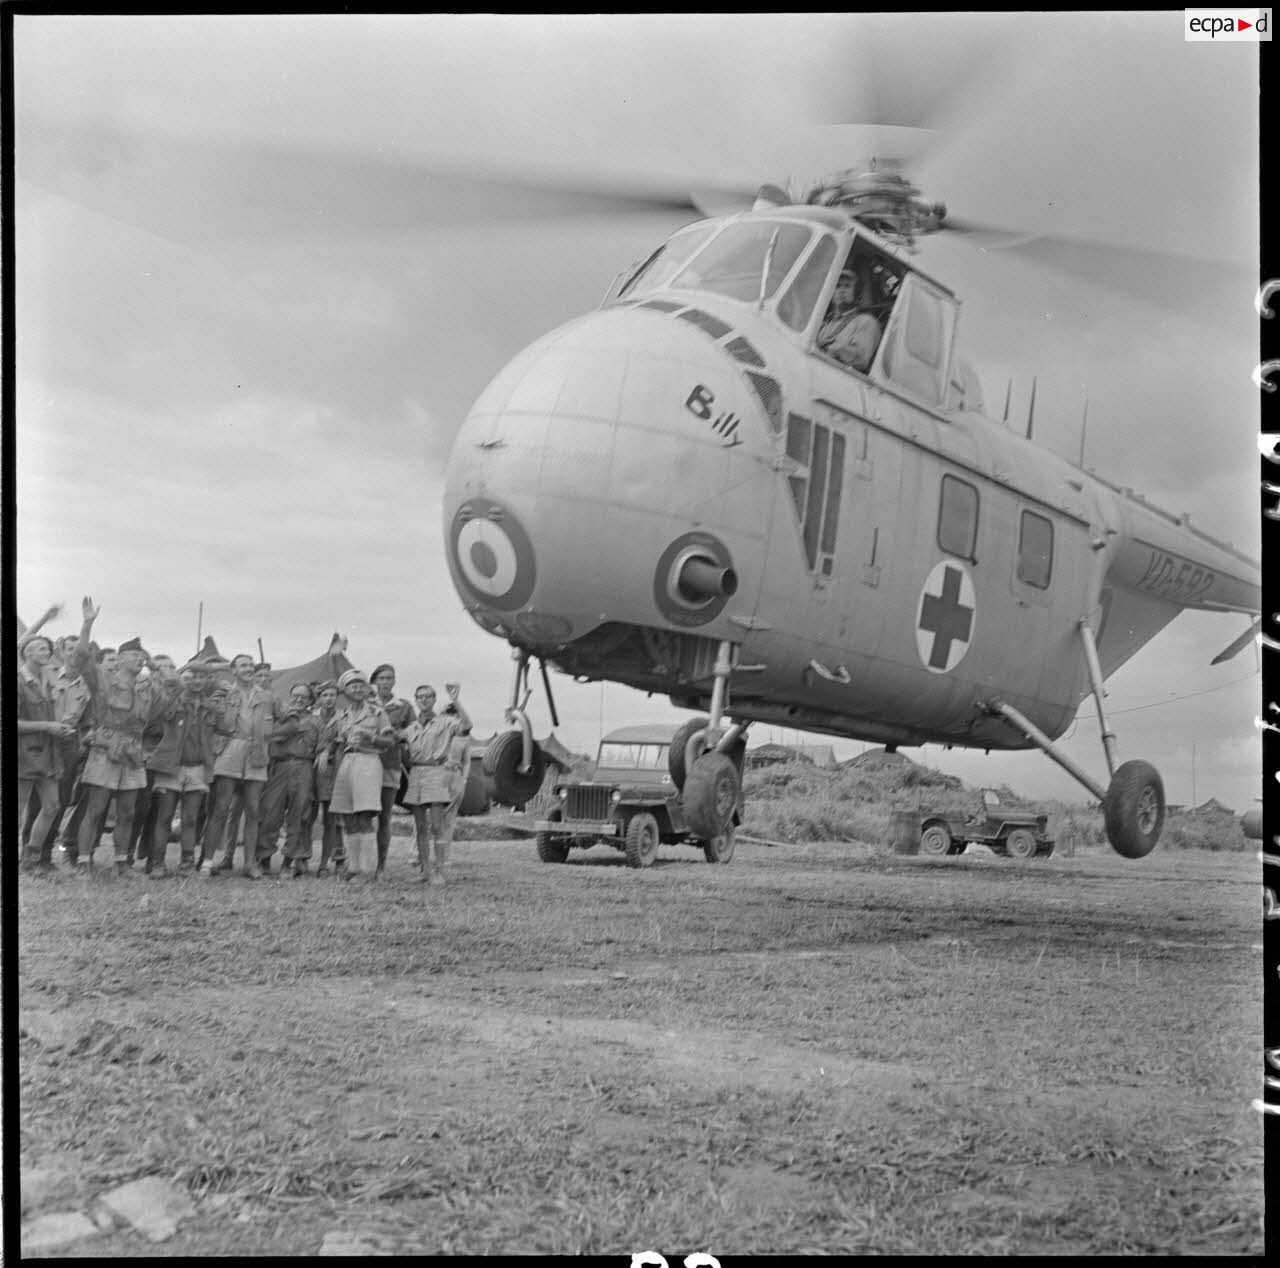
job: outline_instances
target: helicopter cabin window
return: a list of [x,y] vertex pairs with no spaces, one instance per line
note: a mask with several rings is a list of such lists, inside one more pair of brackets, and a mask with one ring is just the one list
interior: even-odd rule
[[900,273],[890,267],[888,261],[860,240],[855,242],[836,280],[832,296],[817,335],[818,350],[846,368],[865,373],[869,370],[879,347],[900,280]]
[[794,413],[788,416],[786,451],[798,466],[788,478],[809,569],[827,576],[832,575],[845,462],[845,438],[843,434]]
[[780,319],[793,330],[800,331],[807,326],[829,272],[837,250],[835,238],[824,234],[802,265],[794,280],[778,302],[777,309]]
[[674,286],[707,291],[750,302],[770,298],[786,279],[812,237],[810,228],[785,222],[752,220],[730,223],[671,281]]
[[951,475],[942,476],[937,538],[938,545],[945,552],[970,561],[974,561],[978,512],[978,492],[976,487]]
[[1021,514],[1016,575],[1019,581],[1040,589],[1048,589],[1052,568],[1053,544],[1053,526],[1050,520],[1033,512],[1025,510]]
[[710,237],[715,225],[702,224],[688,227],[676,233],[646,260],[621,289],[619,298],[627,297],[632,298],[663,286],[689,261],[692,256]]

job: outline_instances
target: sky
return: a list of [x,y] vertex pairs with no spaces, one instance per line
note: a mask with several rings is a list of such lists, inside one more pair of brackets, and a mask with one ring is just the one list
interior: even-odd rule
[[[95,633],[107,645],[139,634],[151,651],[193,652],[198,626],[227,654],[262,646],[276,666],[311,660],[340,630],[357,665],[395,664],[403,695],[420,682],[459,681],[480,735],[500,727],[510,688],[509,650],[466,617],[445,568],[440,508],[444,467],[458,426],[488,381],[533,338],[598,304],[615,277],[695,214],[573,201],[568,210],[527,185],[666,194],[815,176],[907,142],[851,125],[891,114],[929,123],[908,171],[957,217],[1186,256],[1184,265],[1145,271],[1157,300],[1132,298],[1112,285],[1125,272],[1109,256],[1070,271],[942,234],[921,244],[919,262],[962,297],[960,340],[998,409],[1007,387],[1019,418],[1036,375],[1036,440],[1075,460],[1087,396],[1086,466],[1259,557],[1256,430],[1257,46],[1183,42],[1181,11],[1120,14],[935,15],[328,16],[14,17],[16,596],[24,620],[61,601],[53,633],[74,632],[86,592],[103,608]],[[1107,683],[1122,758],[1142,756],[1161,769],[1171,803],[1216,798],[1242,810],[1260,793],[1259,680],[1254,648],[1217,668],[1208,662],[1248,624],[1242,616],[1184,613]],[[552,676],[563,742],[591,753],[603,729],[682,717],[665,698]],[[1084,791],[1041,755],[968,753],[927,747],[914,756],[974,783],[1005,783],[1028,795],[1084,800]],[[1092,706],[1087,701],[1064,747],[1095,775],[1104,769]],[[552,728],[540,691],[530,707],[539,734]],[[756,740],[829,741],[758,727]],[[842,758],[866,746],[836,739]]]

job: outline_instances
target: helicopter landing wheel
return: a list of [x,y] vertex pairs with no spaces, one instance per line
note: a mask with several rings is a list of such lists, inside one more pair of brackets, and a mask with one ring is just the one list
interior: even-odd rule
[[704,856],[709,863],[727,864],[731,859],[734,853],[736,830],[731,823],[720,835],[704,841],[703,846]]
[[729,755],[714,750],[699,758],[688,774],[683,793],[685,818],[693,834],[708,841],[721,835],[732,826],[741,788],[741,777],[738,767]]
[[483,770],[493,778],[494,799],[503,804],[522,806],[536,796],[542,786],[546,764],[545,754],[535,742],[532,747],[530,766],[527,771],[520,771],[519,767],[523,760],[523,736],[519,730],[500,733],[490,743],[484,754]]
[[1107,791],[1103,806],[1107,837],[1114,849],[1124,857],[1139,858],[1149,854],[1159,839],[1165,815],[1165,800],[1162,780],[1155,768],[1145,761],[1133,760],[1118,767]]
[[[673,737],[668,752],[668,771],[677,790],[683,791],[687,775],[687,750],[689,740],[699,731],[707,727],[708,719],[703,716],[689,720],[681,726]],[[738,771],[740,783],[745,760],[746,744],[745,734],[741,734],[729,747],[728,754]]]
[[678,790],[683,790],[686,778],[686,750],[689,741],[695,733],[706,728],[708,724],[708,717],[700,716],[688,720],[680,726],[673,737],[668,750],[668,768],[673,783]]

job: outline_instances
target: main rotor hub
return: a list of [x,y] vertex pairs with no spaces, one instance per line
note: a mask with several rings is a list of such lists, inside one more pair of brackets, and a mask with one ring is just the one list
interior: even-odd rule
[[935,232],[941,227],[947,211],[942,203],[928,204],[920,196],[920,191],[906,178],[895,171],[878,168],[873,160],[868,170],[847,169],[823,177],[810,188],[802,200],[806,204],[838,207],[878,234],[908,247],[913,247],[916,235]]

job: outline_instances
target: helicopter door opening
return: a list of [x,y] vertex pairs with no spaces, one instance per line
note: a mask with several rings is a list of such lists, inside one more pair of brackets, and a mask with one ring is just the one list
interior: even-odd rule
[[917,275],[908,274],[904,280],[881,346],[879,368],[884,379],[905,389],[929,406],[938,407],[944,403],[955,325],[955,302]]
[[860,239],[855,241],[836,279],[831,299],[817,333],[817,350],[847,369],[866,375],[875,360],[904,270]]

